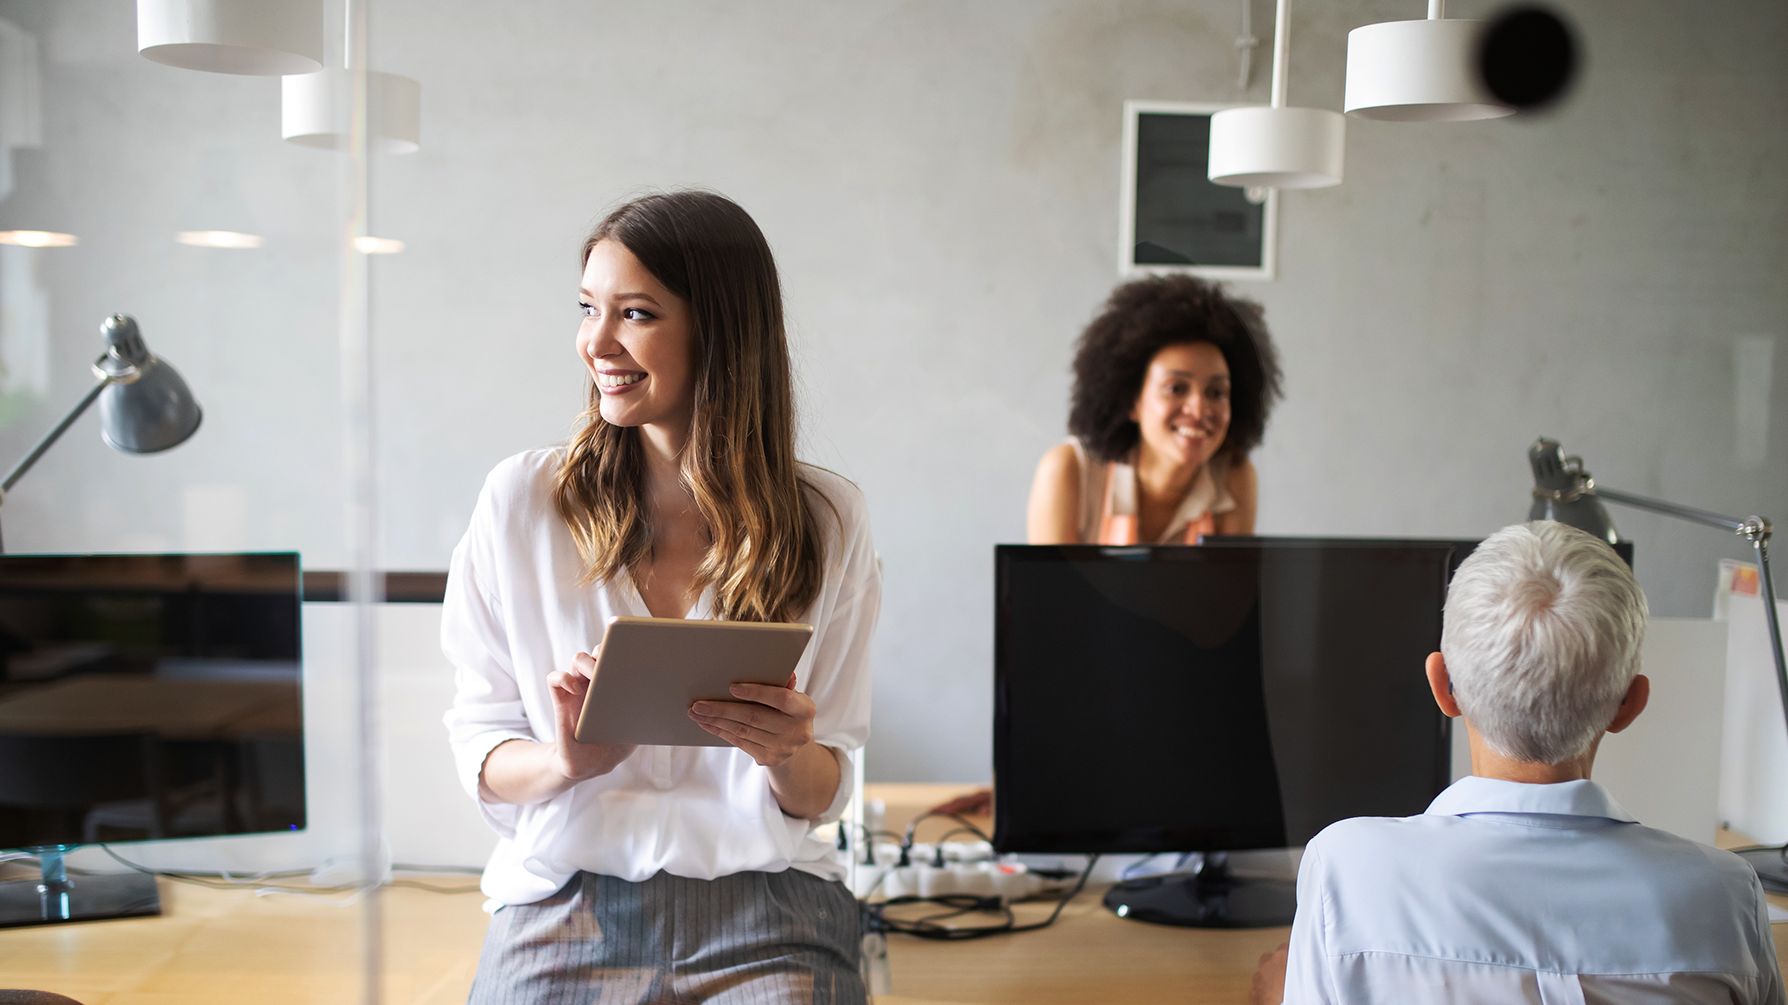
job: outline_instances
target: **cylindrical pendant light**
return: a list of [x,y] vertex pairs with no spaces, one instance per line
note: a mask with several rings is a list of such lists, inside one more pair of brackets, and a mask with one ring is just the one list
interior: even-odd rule
[[202,71],[246,75],[278,75],[307,73],[323,67],[324,35],[323,0],[137,0],[139,54],[158,63]]
[[[320,149],[342,150],[347,147],[353,105],[354,67],[364,54],[357,55],[355,6],[351,0],[346,5],[341,68],[284,77],[282,84],[282,136],[293,143]],[[365,104],[368,149],[377,153],[411,153],[419,149],[420,117],[420,83],[414,79],[369,70],[365,71]]]
[[1210,122],[1208,177],[1214,183],[1243,187],[1306,188],[1336,185],[1342,180],[1345,138],[1345,119],[1340,113],[1323,109],[1289,107],[1285,105],[1289,65],[1289,0],[1277,0],[1271,105],[1225,109],[1212,115]]
[[1397,121],[1464,121],[1508,116],[1516,110],[1491,94],[1477,70],[1478,50],[1485,25],[1482,21],[1444,18],[1444,0],[1429,0],[1429,19],[1386,22],[1356,28],[1349,33],[1344,106],[1346,113],[1366,118]]
[[[344,149],[348,132],[349,97],[353,84],[352,70],[332,69],[282,79],[282,137],[294,143],[320,149]],[[367,70],[368,146],[376,152],[409,153],[419,149],[420,83],[412,78]]]

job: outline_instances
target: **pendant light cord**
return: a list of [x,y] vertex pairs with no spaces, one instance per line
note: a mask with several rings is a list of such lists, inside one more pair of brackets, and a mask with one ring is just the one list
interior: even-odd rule
[[356,62],[354,45],[355,35],[356,8],[352,0],[345,0],[344,5],[343,55],[343,69],[350,70],[354,68]]
[[1241,0],[1241,33],[1234,42],[1240,56],[1237,89],[1238,93],[1245,93],[1250,85],[1252,73],[1252,56],[1260,41],[1253,33],[1251,23],[1251,14],[1252,0]]
[[1277,0],[1275,20],[1274,52],[1271,103],[1272,108],[1283,108],[1286,104],[1289,38],[1289,0]]
[[1429,0],[1428,5],[1428,19],[1433,20],[1445,19],[1445,0]]

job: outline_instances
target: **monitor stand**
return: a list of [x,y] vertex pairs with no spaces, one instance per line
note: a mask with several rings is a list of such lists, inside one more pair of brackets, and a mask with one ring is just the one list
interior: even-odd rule
[[1226,928],[1258,928],[1290,926],[1297,902],[1295,881],[1237,876],[1231,872],[1225,852],[1207,852],[1199,871],[1191,874],[1179,873],[1122,881],[1111,887],[1104,897],[1104,905],[1123,918],[1176,926]]
[[142,873],[104,874],[68,878],[63,856],[70,846],[30,849],[40,855],[42,879],[0,882],[0,928],[161,914],[155,876]]

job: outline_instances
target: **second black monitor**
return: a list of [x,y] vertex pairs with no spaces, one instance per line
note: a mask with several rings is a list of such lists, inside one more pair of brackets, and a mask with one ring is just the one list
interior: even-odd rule
[[1428,691],[1422,661],[1438,648],[1446,584],[1468,544],[1447,542],[1231,541],[1216,547],[999,546],[996,551],[995,845],[1004,852],[1134,853],[1279,847],[1303,844],[1325,825],[1347,816],[1419,814],[1450,779],[1450,729]]

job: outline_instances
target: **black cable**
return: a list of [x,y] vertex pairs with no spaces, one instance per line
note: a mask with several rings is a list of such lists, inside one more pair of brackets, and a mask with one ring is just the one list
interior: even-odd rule
[[955,835],[974,832],[972,833],[980,833],[972,827],[958,827],[945,833],[935,841],[934,865],[941,868],[945,865],[944,851],[946,842]]
[[1030,931],[1046,927],[1054,923],[1067,903],[1079,894],[1084,888],[1101,855],[1093,854],[1074,887],[1060,899],[1048,919],[1044,921],[1014,928],[1014,932]]
[[873,857],[874,851],[874,837],[884,836],[899,844],[902,840],[902,836],[895,832],[883,829],[871,829],[867,825],[849,821],[840,821],[841,825],[839,836],[838,851],[848,851],[846,826],[857,827],[863,835],[865,857],[861,864],[871,866],[875,864]]
[[1119,880],[1127,880],[1131,878],[1136,870],[1153,862],[1161,853],[1151,854],[1140,860],[1131,864],[1123,869],[1119,876]]
[[[1100,856],[1094,853],[1073,888],[1061,895],[1053,911],[1042,921],[1019,925],[1010,906],[1000,898],[965,894],[952,894],[929,897],[900,897],[878,904],[862,904],[866,927],[875,932],[908,934],[919,938],[937,941],[964,941],[1003,934],[1033,931],[1050,926],[1057,920],[1065,906],[1083,890]],[[953,909],[915,919],[890,918],[884,913],[887,907],[915,903],[932,903]],[[1000,913],[1006,920],[1000,924],[966,927],[952,926],[941,923],[972,913]]]
[[958,814],[933,810],[924,813],[914,818],[908,825],[902,842],[904,847],[910,848],[914,841],[914,835],[919,824],[924,820],[936,817],[947,818],[955,821],[962,826],[962,830],[953,833],[965,832],[974,834],[983,840],[991,843],[992,839],[968,819]]

